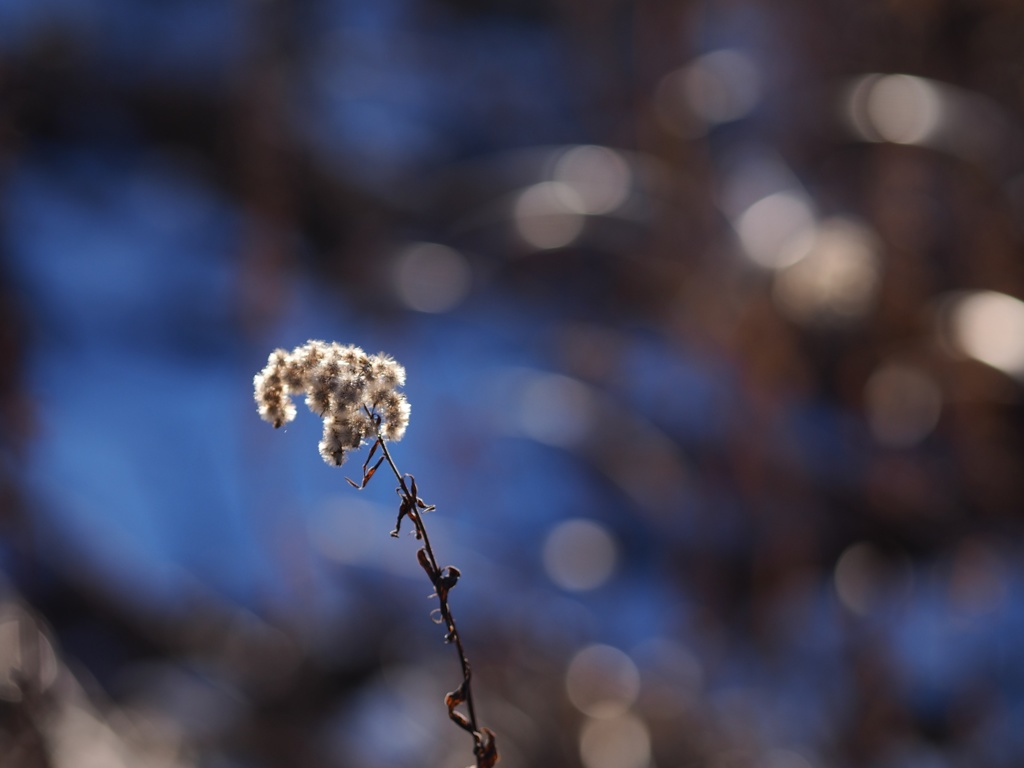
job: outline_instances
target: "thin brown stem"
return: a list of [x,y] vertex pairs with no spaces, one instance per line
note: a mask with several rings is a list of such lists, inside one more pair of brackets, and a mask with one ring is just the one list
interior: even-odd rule
[[[422,541],[419,560],[435,588],[441,619],[446,628],[446,641],[455,644],[464,681],[459,688],[446,697],[450,718],[473,735],[477,768],[489,768],[497,762],[497,754],[493,744],[493,733],[488,729],[478,728],[471,686],[471,668],[447,600],[448,591],[456,583],[459,571],[449,566],[443,569],[439,565],[428,536],[421,512],[432,509],[417,496],[415,480],[399,471],[378,426],[377,441],[385,459],[399,483],[398,492],[402,500],[402,514],[408,517],[414,525],[416,538]],[[455,711],[456,706],[465,702],[468,718]],[[407,476],[413,486],[410,490]]]

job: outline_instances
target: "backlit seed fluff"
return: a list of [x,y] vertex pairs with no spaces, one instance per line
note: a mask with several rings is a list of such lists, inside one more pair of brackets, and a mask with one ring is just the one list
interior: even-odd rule
[[324,432],[318,448],[325,462],[332,465],[344,463],[346,451],[358,448],[375,434],[375,419],[379,419],[381,435],[387,440],[398,441],[404,434],[408,423],[410,408],[406,396],[395,389],[405,383],[405,369],[386,354],[368,355],[360,348],[312,340],[290,352],[279,348],[271,354],[264,369],[254,377],[254,394],[260,417],[277,428],[295,418],[296,409],[291,397],[305,395],[306,406],[324,420]]
[[278,427],[295,418],[296,410],[288,395],[288,386],[283,379],[288,353],[282,349],[277,349],[269,355],[268,363],[264,370],[254,377],[255,398],[261,418]]

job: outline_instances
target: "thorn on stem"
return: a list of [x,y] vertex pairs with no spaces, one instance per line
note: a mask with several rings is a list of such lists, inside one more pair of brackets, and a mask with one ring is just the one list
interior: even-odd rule
[[477,745],[474,751],[477,758],[477,768],[493,768],[499,761],[499,756],[497,751],[494,732],[487,727],[483,727],[478,734],[473,734],[477,740]]
[[361,484],[357,484],[349,478],[345,478],[350,485],[358,490],[364,489],[384,460],[385,456],[381,456],[373,466],[368,468],[369,463],[372,459],[377,447],[381,445],[381,441],[379,437],[375,442],[362,468],[363,472],[362,480]]
[[448,593],[455,585],[458,581],[461,575],[460,570],[453,566],[446,566],[437,576],[435,583],[436,590],[439,598],[446,601]]
[[436,587],[438,582],[438,575],[431,562],[425,547],[421,547],[417,553],[417,560],[427,574],[431,581]]
[[461,704],[466,701],[466,693],[469,680],[466,677],[457,689],[448,693],[445,697],[445,702],[448,709],[449,716],[456,724],[472,733],[473,731],[468,719],[462,714],[455,710]]
[[402,520],[410,513],[410,506],[408,501],[403,497],[402,502],[401,502],[395,528],[390,534],[393,538],[398,538]]

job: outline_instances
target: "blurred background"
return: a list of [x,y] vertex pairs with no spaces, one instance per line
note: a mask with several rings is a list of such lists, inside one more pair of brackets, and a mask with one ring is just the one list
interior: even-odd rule
[[478,718],[497,732],[503,765],[578,768],[1010,768],[1024,764],[1024,478],[1021,387],[1024,382],[1024,6],[1016,0],[559,0],[160,0],[0,0],[0,763],[17,768],[206,768],[466,766],[472,741],[447,721],[442,696],[460,681],[455,650],[444,645],[411,537],[389,538],[397,507],[393,480],[381,474],[361,493],[347,486],[364,457],[332,469],[317,456],[320,423],[307,412],[278,432],[257,419],[251,382],[272,349],[323,338],[391,354],[407,367],[411,426],[393,456],[437,508],[425,520],[439,558],[464,573],[450,600],[473,667]]

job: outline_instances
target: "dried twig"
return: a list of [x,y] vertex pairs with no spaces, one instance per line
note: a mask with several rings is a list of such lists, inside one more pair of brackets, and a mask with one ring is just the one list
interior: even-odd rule
[[[478,726],[472,694],[472,672],[448,600],[448,594],[461,577],[461,572],[453,566],[440,567],[431,545],[422,515],[436,507],[426,504],[419,495],[415,478],[409,474],[402,474],[397,467],[380,430],[379,419],[367,409],[376,426],[376,439],[363,468],[363,477],[360,485],[348,480],[356,488],[364,488],[383,460],[387,462],[400,485],[395,489],[401,499],[396,526],[391,535],[397,538],[403,519],[408,518],[414,527],[414,537],[423,543],[417,554],[417,559],[433,585],[438,602],[436,621],[446,627],[445,642],[455,645],[464,679],[457,688],[446,695],[445,701],[450,719],[473,736],[477,768],[492,768],[499,760],[495,744],[495,734],[488,728]],[[378,447],[382,452],[382,457],[371,468],[370,463]],[[465,703],[466,715],[457,710]]]
[[[471,668],[448,603],[448,595],[462,574],[455,566],[439,566],[423,522],[423,514],[434,509],[420,498],[414,476],[400,473],[386,444],[390,440],[400,440],[409,420],[409,403],[396,388],[405,382],[405,370],[387,355],[367,355],[357,347],[311,341],[289,353],[281,348],[272,353],[265,368],[254,377],[254,394],[261,417],[277,428],[295,418],[294,395],[305,394],[307,407],[324,419],[324,434],[318,448],[324,461],[335,466],[343,463],[349,450],[357,449],[371,439],[373,443],[362,469],[361,483],[346,479],[356,489],[364,488],[385,460],[399,482],[400,505],[393,536],[398,537],[403,519],[408,518],[414,527],[414,537],[423,543],[416,557],[432,583],[439,605],[435,621],[446,626],[445,641],[456,646],[463,677],[461,684],[444,697],[450,719],[473,736],[476,768],[493,768],[499,759],[492,730],[478,726],[471,689]],[[371,467],[378,448],[382,455]],[[458,709],[465,704],[465,714]]]

